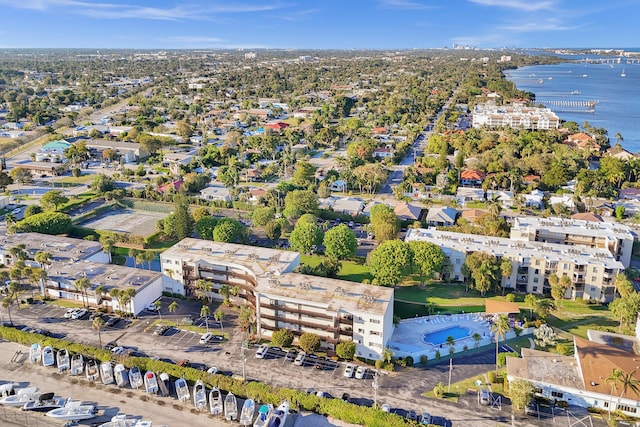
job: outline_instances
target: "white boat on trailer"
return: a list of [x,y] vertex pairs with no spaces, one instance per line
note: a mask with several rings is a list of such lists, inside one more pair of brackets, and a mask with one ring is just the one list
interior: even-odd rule
[[68,351],[66,348],[61,348],[57,353],[57,362],[58,372],[60,372],[61,373],[70,369],[70,359]]
[[249,398],[245,400],[242,408],[239,421],[240,424],[246,427],[252,425],[255,412],[255,401]]
[[51,410],[64,407],[68,401],[68,398],[56,397],[54,393],[42,393],[38,399],[30,402],[25,403],[21,410],[26,411],[47,412]]
[[130,384],[131,388],[133,388],[137,389],[143,385],[143,380],[142,375],[139,368],[136,366],[132,366],[129,373]]
[[53,418],[62,420],[77,421],[95,418],[97,411],[96,405],[90,404],[83,405],[83,401],[69,401],[64,407],[52,410],[46,413],[46,416]]
[[168,374],[164,372],[161,372],[157,377],[158,381],[159,391],[162,396],[170,396],[170,389],[169,385],[170,381],[170,378]]
[[258,415],[253,425],[255,427],[266,427],[270,417],[274,409],[272,404],[265,404],[260,407],[258,411]]
[[42,360],[43,366],[53,366],[55,363],[55,353],[52,347],[50,346],[45,346],[42,350]]
[[99,425],[99,427],[151,427],[153,422],[146,420],[141,420],[136,418],[132,418],[125,414],[117,414],[111,418],[111,421]]
[[157,394],[158,390],[158,382],[155,373],[151,371],[147,371],[145,374],[144,379],[145,388],[148,394]]
[[225,398],[224,403],[224,409],[225,419],[229,421],[237,421],[238,417],[238,413],[237,400],[235,396],[230,392]]
[[213,387],[209,394],[209,399],[210,413],[213,415],[218,415],[223,413],[223,401],[222,396],[220,391],[217,387]]
[[84,359],[82,355],[80,354],[75,354],[71,357],[70,370],[70,375],[75,376],[80,375],[83,373],[84,369]]
[[39,343],[33,343],[30,348],[29,359],[30,363],[34,364],[38,364],[41,362],[42,358],[42,349]]
[[289,414],[290,406],[289,402],[284,401],[274,410],[267,424],[267,427],[284,427],[288,414]]
[[197,380],[193,388],[193,393],[194,405],[197,410],[201,410],[206,407],[207,403],[207,397],[206,388],[204,384],[201,380]]
[[94,360],[88,360],[86,364],[86,368],[85,373],[86,379],[91,382],[95,382],[99,377],[99,367],[96,361]]
[[129,377],[128,372],[126,368],[123,364],[116,364],[113,370],[115,381],[118,387],[124,387],[129,384]]
[[112,363],[107,361],[100,364],[100,373],[102,381],[102,383],[106,385],[111,384],[114,382],[114,377],[113,368],[111,364]]
[[185,379],[184,378],[180,378],[175,381],[175,386],[176,390],[177,398],[180,402],[185,402],[189,400],[190,398],[190,394],[188,386]]
[[5,406],[22,407],[26,403],[34,401],[39,398],[38,387],[29,387],[16,390],[16,394],[7,396],[0,399],[0,404]]

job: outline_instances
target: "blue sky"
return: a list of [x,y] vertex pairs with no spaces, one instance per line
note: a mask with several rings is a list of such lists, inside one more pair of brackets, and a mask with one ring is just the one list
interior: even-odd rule
[[266,0],[103,0],[0,0],[0,47],[11,48],[238,48],[367,48],[386,49],[448,47],[455,43],[480,47],[638,47],[637,18],[640,14],[640,1],[636,0]]

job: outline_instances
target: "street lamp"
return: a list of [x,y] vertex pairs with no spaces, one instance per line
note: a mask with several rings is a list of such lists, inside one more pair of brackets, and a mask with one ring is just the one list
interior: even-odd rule
[[379,387],[378,380],[378,372],[376,371],[375,370],[374,375],[372,386],[374,390],[374,403],[373,407],[376,408],[377,408],[377,391]]

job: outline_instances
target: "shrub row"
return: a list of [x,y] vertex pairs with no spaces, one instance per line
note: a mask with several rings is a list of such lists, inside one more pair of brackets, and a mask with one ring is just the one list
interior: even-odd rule
[[[165,372],[175,378],[183,378],[192,383],[200,379],[209,387],[215,386],[226,392],[230,392],[240,397],[253,399],[258,402],[277,405],[284,400],[289,401],[292,407],[314,412],[321,415],[330,416],[348,423],[377,427],[418,426],[418,424],[395,414],[387,413],[373,408],[355,405],[338,399],[326,399],[292,389],[275,387],[264,383],[253,381],[246,381],[238,378],[208,373],[192,368],[180,367],[176,365],[147,358],[129,357],[122,360],[126,367],[138,366],[142,372],[148,371]],[[109,351],[90,346],[22,331],[7,327],[0,327],[0,334],[4,339],[26,345],[38,343],[44,346],[49,345],[56,349],[66,348],[71,354],[79,354],[96,359],[101,362],[111,360],[111,355]]]

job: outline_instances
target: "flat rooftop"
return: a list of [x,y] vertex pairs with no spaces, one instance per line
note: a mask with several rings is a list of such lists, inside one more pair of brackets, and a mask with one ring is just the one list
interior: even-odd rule
[[25,244],[27,250],[33,257],[37,251],[45,251],[51,254],[53,261],[58,261],[71,260],[75,261],[84,259],[97,253],[102,251],[102,245],[98,242],[59,236],[36,233],[18,233],[16,234],[8,234],[0,237],[0,248],[6,251],[20,244]]
[[529,228],[534,229],[543,229],[552,233],[578,235],[582,236],[611,237],[618,239],[629,239],[633,240],[635,235],[631,229],[625,225],[614,223],[604,222],[600,222],[572,219],[557,218],[553,217],[549,218],[529,217],[515,217],[513,228],[525,231]]
[[521,258],[543,258],[548,261],[554,262],[566,261],[581,265],[598,265],[607,268],[613,268],[624,269],[624,265],[619,261],[615,260],[607,249],[585,247],[587,246],[573,246],[532,241],[525,241],[513,239],[443,231],[431,228],[427,229],[408,229],[405,241],[418,240],[428,241],[443,247],[448,247],[463,252],[471,252],[480,251],[489,252],[496,256],[509,255]]
[[139,289],[162,277],[160,272],[109,264],[105,264],[88,261],[70,261],[66,262],[55,263],[49,268],[48,275],[51,281],[74,281],[86,277],[90,280],[92,285],[90,289],[92,291],[99,285],[105,286],[108,290],[114,288],[125,289],[133,287]]
[[299,253],[260,247],[228,243],[224,243],[192,238],[186,238],[161,254],[161,259],[178,258],[184,261],[195,263],[200,262],[213,264],[236,265],[249,269],[256,276],[267,273],[283,273],[299,264]]
[[507,375],[540,383],[555,384],[580,390],[584,390],[584,384],[580,372],[576,358],[572,356],[563,356],[558,354],[524,348],[522,348],[522,358],[518,358],[508,357],[506,361],[507,371]]
[[262,295],[279,297],[294,300],[304,300],[305,305],[322,307],[335,312],[342,310],[350,312],[361,312],[383,314],[393,299],[394,292],[392,288],[328,278],[294,273],[286,273],[281,275],[265,274],[258,277],[256,291]]

